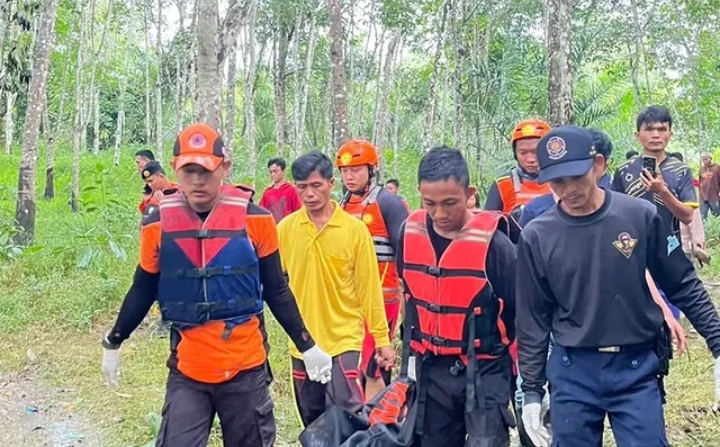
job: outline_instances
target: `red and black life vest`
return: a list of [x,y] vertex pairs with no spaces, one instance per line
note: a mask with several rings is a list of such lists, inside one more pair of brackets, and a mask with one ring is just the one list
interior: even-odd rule
[[406,223],[404,239],[404,276],[408,301],[408,314],[412,316],[412,338],[409,347],[421,354],[430,353],[436,355],[460,355],[466,363],[468,353],[475,353],[477,359],[494,359],[504,354],[510,342],[507,334],[506,323],[503,318],[504,300],[496,296],[486,276],[486,259],[491,239],[505,217],[499,212],[482,212],[475,214],[450,244],[438,261],[428,233],[426,211],[416,211],[410,215]]
[[226,321],[229,329],[248,320],[263,311],[258,260],[255,250],[246,232],[247,209],[252,193],[236,187],[224,186],[221,191],[221,197],[204,222],[188,206],[186,196],[181,192],[163,196],[160,203],[161,239],[159,256],[160,270],[160,280],[158,298],[163,319],[170,322],[191,326],[211,321]]

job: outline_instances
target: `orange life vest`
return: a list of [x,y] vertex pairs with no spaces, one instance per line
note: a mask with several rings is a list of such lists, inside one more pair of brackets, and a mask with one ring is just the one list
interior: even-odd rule
[[517,168],[514,168],[509,175],[499,178],[496,182],[503,204],[503,208],[502,212],[508,214],[514,211],[516,208],[521,207],[528,203],[536,197],[548,194],[551,192],[549,184],[541,184],[536,181],[521,178]]
[[503,317],[504,300],[496,296],[486,276],[486,259],[491,239],[501,223],[507,223],[504,216],[497,212],[482,212],[475,214],[450,244],[438,262],[428,233],[426,212],[422,210],[412,213],[406,222],[404,241],[404,280],[407,287],[408,311],[414,313],[410,346],[415,351],[421,354],[429,352],[435,355],[461,355],[463,361],[467,363],[467,352],[474,352],[477,359],[494,359],[503,355],[510,342]]
[[383,189],[380,185],[374,185],[362,200],[357,202],[350,202],[348,194],[340,203],[343,209],[361,220],[367,225],[372,237],[379,267],[379,271],[386,303],[398,302],[402,296],[402,290],[397,272],[395,260],[395,251],[382,215],[382,211],[376,200]]

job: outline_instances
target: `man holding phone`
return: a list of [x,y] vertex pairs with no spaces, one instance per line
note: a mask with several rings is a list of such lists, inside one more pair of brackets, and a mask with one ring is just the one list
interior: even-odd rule
[[613,190],[650,201],[655,203],[662,218],[667,222],[670,229],[668,244],[680,244],[680,222],[689,225],[693,219],[694,209],[698,207],[697,197],[690,168],[678,159],[666,156],[666,148],[672,136],[672,119],[667,108],[660,106],[650,106],[642,111],[637,118],[637,129],[636,136],[643,148],[642,156],[628,161],[616,171],[612,184]]
[[[694,209],[698,207],[697,195],[693,183],[693,175],[691,169],[681,161],[666,154],[666,148],[672,136],[672,118],[667,108],[662,106],[649,106],[638,115],[636,126],[636,137],[643,147],[642,156],[629,160],[618,169],[613,179],[612,186],[613,190],[650,201],[656,205],[660,216],[666,223],[670,230],[667,236],[667,249],[668,253],[681,245],[680,223],[688,225],[693,221]],[[679,318],[679,310],[671,306],[674,316]]]

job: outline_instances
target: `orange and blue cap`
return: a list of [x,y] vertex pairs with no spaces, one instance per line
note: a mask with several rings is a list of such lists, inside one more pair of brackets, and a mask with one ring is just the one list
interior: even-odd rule
[[173,167],[176,171],[187,165],[194,164],[201,166],[210,171],[214,171],[223,163],[225,156],[224,143],[218,132],[209,125],[202,123],[195,123],[185,128],[177,137],[173,150]]

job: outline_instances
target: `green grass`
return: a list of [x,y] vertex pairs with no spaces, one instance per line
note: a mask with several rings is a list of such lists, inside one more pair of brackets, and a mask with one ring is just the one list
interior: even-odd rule
[[[123,347],[120,388],[115,390],[105,387],[100,374],[100,338],[110,327],[129,284],[136,264],[139,214],[136,208],[140,193],[140,180],[135,173],[130,149],[119,167],[113,167],[111,154],[83,154],[82,183],[82,212],[72,215],[68,202],[70,195],[70,157],[58,157],[56,173],[56,198],[50,201],[38,199],[36,242],[33,247],[19,254],[6,237],[11,234],[16,190],[17,176],[18,158],[0,155],[0,213],[0,373],[25,373],[52,386],[67,390],[65,395],[75,411],[83,415],[103,433],[106,447],[144,446],[153,439],[153,423],[148,417],[161,409],[167,372],[168,340],[152,337],[143,325]],[[696,335],[691,337],[690,354],[674,361],[668,387],[670,396],[667,411],[668,431],[673,447],[716,446],[720,437],[720,417],[704,411],[712,401],[712,360],[703,342]],[[267,318],[272,347],[270,358],[275,378],[272,388],[279,431],[278,446],[293,445],[300,431],[289,387],[290,376],[286,336],[272,318]],[[703,272],[709,275],[720,275],[720,220],[708,223],[708,237],[715,246],[710,249],[718,260]],[[219,447],[221,443],[215,431],[210,446]],[[42,196],[44,178],[38,179],[38,195]]]

